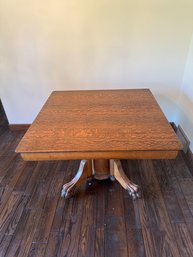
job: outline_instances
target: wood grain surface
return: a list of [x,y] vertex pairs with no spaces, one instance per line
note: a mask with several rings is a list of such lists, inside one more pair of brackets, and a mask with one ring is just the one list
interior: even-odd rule
[[[173,130],[164,115],[151,92],[147,89],[131,89],[129,90],[109,90],[87,91],[57,91],[52,93],[35,120],[21,141],[16,151],[24,154],[27,160],[26,154],[31,153],[41,154],[46,153],[58,153],[63,154],[63,159],[75,159],[74,154],[79,153],[79,159],[84,159],[84,153],[91,153],[93,158],[101,153],[105,153],[104,158],[111,158],[112,151],[116,156],[116,153],[127,153],[126,158],[129,158],[129,153],[135,152],[137,158],[137,154],[146,151],[173,151],[176,155],[181,146]],[[35,160],[36,154],[30,157]]]

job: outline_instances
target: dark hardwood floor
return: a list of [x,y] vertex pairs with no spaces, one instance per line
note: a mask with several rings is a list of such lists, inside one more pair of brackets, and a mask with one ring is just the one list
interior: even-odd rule
[[24,162],[14,150],[24,132],[12,131],[1,126],[0,131],[0,257],[28,256],[45,257],[79,257],[83,256],[96,257],[177,257],[193,257],[193,178],[181,154],[179,154],[176,160],[142,161],[134,160],[122,161],[123,167],[128,175],[143,188],[143,198],[135,201],[130,198],[126,191],[122,189],[117,182],[104,181],[94,182],[92,186],[83,185],[75,197],[68,199],[62,199],[59,194],[63,183],[71,179],[78,167],[79,161]]

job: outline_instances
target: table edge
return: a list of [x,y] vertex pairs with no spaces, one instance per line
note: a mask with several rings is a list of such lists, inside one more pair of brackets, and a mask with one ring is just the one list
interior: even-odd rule
[[161,151],[125,151],[103,152],[54,152],[34,152],[36,153],[29,152],[31,153],[22,152],[20,153],[23,160],[28,161],[36,161],[57,160],[68,160],[95,159],[175,159],[178,153],[178,150],[169,150],[163,151],[159,150]]

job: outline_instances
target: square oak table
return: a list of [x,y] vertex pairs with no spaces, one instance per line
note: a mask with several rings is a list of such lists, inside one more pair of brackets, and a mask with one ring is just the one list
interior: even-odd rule
[[129,89],[127,90],[106,90],[84,91],[56,91],[52,93],[35,120],[26,133],[17,147],[16,152],[21,153],[22,158],[27,161],[62,160],[77,159],[81,160],[77,174],[70,182],[63,185],[62,196],[66,197],[70,195],[85,181],[90,178],[100,179],[104,179],[108,178],[115,179],[128,191],[133,198],[140,197],[140,187],[128,179],[123,170],[121,164],[120,159],[170,159],[175,158],[178,152],[182,147],[176,135],[164,115],[154,97],[149,89]]

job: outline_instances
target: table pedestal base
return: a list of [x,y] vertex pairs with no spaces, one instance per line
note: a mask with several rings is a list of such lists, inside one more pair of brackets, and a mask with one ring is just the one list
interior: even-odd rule
[[122,167],[120,160],[116,160],[112,159],[111,160],[101,159],[97,159],[95,160],[81,160],[77,173],[73,179],[68,183],[64,184],[62,189],[61,196],[66,198],[74,194],[76,190],[80,187],[81,184],[87,181],[91,181],[93,178],[96,179],[101,180],[110,178],[112,181],[116,180],[121,184],[124,189],[126,189],[133,199],[140,198],[141,196],[141,191],[139,186],[135,184],[130,180],[128,178],[125,174]]

